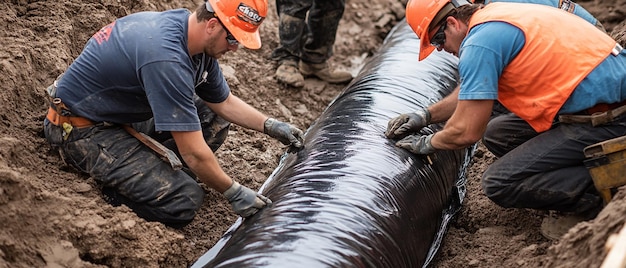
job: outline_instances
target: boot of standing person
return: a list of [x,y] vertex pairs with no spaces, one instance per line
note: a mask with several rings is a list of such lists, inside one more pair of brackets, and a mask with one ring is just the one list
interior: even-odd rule
[[279,65],[276,71],[276,78],[278,82],[298,88],[304,86],[304,77],[316,77],[330,83],[343,83],[351,80],[352,76],[349,72],[332,70],[327,61],[332,55],[336,34],[345,6],[345,0],[327,1],[276,0],[279,17],[279,45],[272,53],[272,60],[278,61]]
[[307,63],[300,60],[299,67],[300,71],[302,75],[306,77],[313,76],[330,83],[343,83],[351,81],[353,77],[350,73],[346,71],[336,70],[332,70],[327,62],[317,64],[313,63]]
[[279,83],[285,84],[297,88],[301,88],[304,84],[304,78],[298,69],[298,65],[297,61],[293,60],[283,60],[280,64],[275,73],[277,79]]

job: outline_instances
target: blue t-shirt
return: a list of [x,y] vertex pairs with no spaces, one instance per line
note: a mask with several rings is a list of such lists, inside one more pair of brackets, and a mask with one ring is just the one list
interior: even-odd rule
[[[569,0],[563,0],[563,9],[573,9],[572,13],[584,19],[594,25],[597,23],[597,19],[585,9],[579,5]],[[484,4],[499,2],[524,3],[538,4],[555,7],[556,8],[561,8],[559,5],[560,0],[485,0]]]
[[[459,53],[459,73],[461,80],[459,100],[496,100],[498,96],[498,82],[503,70],[519,53],[525,43],[525,36],[520,29],[506,22],[493,21],[480,24],[472,28],[462,43]],[[590,108],[599,103],[615,103],[626,99],[626,51],[622,50],[618,56],[610,55],[582,80],[559,111],[559,115],[578,112]]]
[[104,27],[90,38],[81,54],[69,67],[59,82],[56,95],[68,106],[73,114],[85,117],[97,122],[102,121],[114,123],[132,123],[154,118],[157,131],[196,131],[201,129],[193,99],[194,93],[204,100],[213,103],[222,102],[229,96],[230,90],[216,60],[203,54],[190,56],[187,47],[187,34],[189,11],[184,8],[162,12],[140,12],[123,17]]

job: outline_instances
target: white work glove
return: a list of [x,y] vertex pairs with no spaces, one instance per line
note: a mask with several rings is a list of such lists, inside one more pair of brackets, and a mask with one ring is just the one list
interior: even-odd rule
[[436,150],[432,145],[431,140],[434,134],[424,135],[417,134],[415,135],[411,135],[404,138],[397,142],[396,141],[396,146],[400,147],[409,151],[415,154],[427,155],[435,152]]
[[292,146],[296,148],[301,148],[303,145],[303,132],[296,127],[292,125],[278,120],[273,118],[268,118],[264,124],[264,132],[270,136],[278,140],[283,144]]
[[272,205],[272,201],[266,197],[246,187],[241,185],[238,182],[234,181],[230,188],[226,190],[223,194],[228,201],[231,205],[234,212],[241,216],[245,218],[253,215],[257,212],[262,208],[268,205]]
[[402,114],[390,120],[388,124],[388,127],[385,133],[386,137],[391,138],[402,138],[412,133],[417,132],[424,127],[430,124],[431,117],[430,113],[427,108],[413,113]]

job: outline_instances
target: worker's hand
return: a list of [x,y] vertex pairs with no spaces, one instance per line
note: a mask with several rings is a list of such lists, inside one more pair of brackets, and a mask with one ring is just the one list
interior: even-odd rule
[[385,135],[389,138],[402,138],[414,132],[418,131],[429,124],[431,117],[430,113],[427,109],[423,109],[412,113],[402,114],[390,120]]
[[424,155],[431,154],[437,150],[432,146],[431,140],[434,134],[426,135],[421,135],[417,134],[415,135],[411,135],[404,138],[396,142],[396,146],[400,147],[409,151],[415,154],[420,154]]
[[246,187],[241,185],[237,182],[233,181],[233,183],[230,188],[226,190],[223,194],[227,199],[231,205],[234,212],[241,216],[245,218],[253,215],[257,212],[262,208],[268,205],[272,204],[272,201],[266,197]]
[[292,125],[284,122],[282,122],[273,118],[270,118],[265,121],[264,126],[264,132],[270,136],[278,140],[282,143],[286,145],[290,145],[296,148],[301,148],[303,145],[303,131]]

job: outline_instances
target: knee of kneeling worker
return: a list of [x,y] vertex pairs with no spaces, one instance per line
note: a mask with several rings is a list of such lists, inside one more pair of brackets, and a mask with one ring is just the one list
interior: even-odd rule
[[175,228],[182,228],[191,222],[194,218],[197,212],[201,207],[203,203],[205,194],[203,190],[199,187],[188,187],[178,192],[175,196],[170,199],[168,203],[161,207],[161,212],[156,216],[160,218],[156,220]]
[[483,176],[482,181],[482,186],[484,194],[492,201],[496,204],[502,207],[508,208],[513,207],[511,200],[512,193],[510,193],[509,188],[504,184],[500,181],[492,177],[487,176]]
[[481,141],[483,145],[487,148],[487,150],[493,154],[497,157],[502,157],[506,152],[505,148],[504,150],[503,138],[496,128],[487,128],[485,132]]

